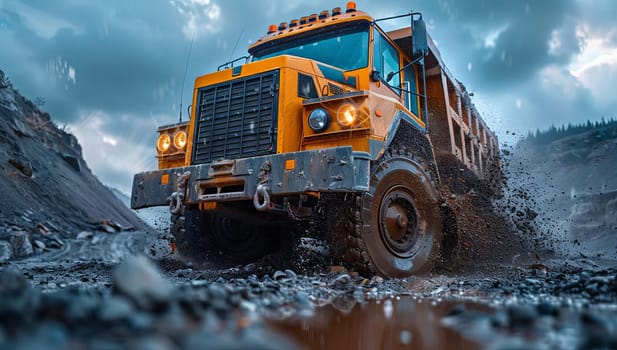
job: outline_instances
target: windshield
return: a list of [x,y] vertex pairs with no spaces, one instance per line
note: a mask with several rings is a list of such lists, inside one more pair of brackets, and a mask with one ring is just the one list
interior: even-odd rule
[[355,27],[332,31],[325,33],[310,34],[301,38],[295,37],[290,40],[274,46],[259,50],[254,53],[253,61],[255,61],[281,55],[291,55],[315,60],[345,70],[354,70],[368,66],[368,45],[369,35],[366,27],[359,28]]

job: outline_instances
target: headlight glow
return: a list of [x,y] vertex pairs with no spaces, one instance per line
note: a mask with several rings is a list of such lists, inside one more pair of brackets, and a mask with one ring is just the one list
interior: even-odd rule
[[343,127],[347,128],[351,127],[355,125],[357,120],[357,114],[356,110],[354,106],[350,104],[345,104],[339,108],[337,115],[337,120],[339,124]]
[[308,119],[308,123],[311,129],[315,132],[321,132],[327,129],[330,123],[330,117],[328,113],[324,108],[318,108],[310,112]]
[[178,131],[174,136],[173,140],[174,146],[179,150],[183,150],[187,143],[187,135],[185,131]]
[[167,134],[161,134],[158,139],[157,141],[157,145],[156,146],[158,151],[162,153],[167,151],[170,148],[171,144],[171,137]]

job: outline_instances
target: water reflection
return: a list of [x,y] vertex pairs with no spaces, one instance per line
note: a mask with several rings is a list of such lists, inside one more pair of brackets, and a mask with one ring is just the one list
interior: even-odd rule
[[453,304],[443,303],[433,306],[427,301],[422,302],[408,297],[398,299],[388,299],[378,303],[374,301],[364,304],[357,304],[354,298],[342,296],[333,301],[332,305],[316,308],[314,316],[309,318],[273,321],[272,326],[293,338],[306,349],[466,349],[480,349],[480,345],[462,337],[460,333],[442,325],[441,320],[445,313],[452,309]]

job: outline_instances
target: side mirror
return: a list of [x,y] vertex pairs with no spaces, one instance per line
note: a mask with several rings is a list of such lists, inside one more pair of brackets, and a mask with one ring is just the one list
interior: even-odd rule
[[380,80],[381,79],[381,75],[379,71],[375,70],[372,70],[370,74],[371,81],[376,82]]
[[422,18],[413,21],[412,46],[413,59],[414,59],[428,55],[429,50],[428,45],[428,40],[426,28],[426,24]]

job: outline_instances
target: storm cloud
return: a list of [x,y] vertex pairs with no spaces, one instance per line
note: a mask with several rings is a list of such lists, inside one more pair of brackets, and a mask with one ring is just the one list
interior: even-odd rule
[[[130,188],[131,174],[156,166],[153,146],[157,126],[179,120],[181,91],[184,117],[192,96],[192,85],[195,77],[214,70],[225,61],[245,55],[247,46],[265,34],[268,24],[286,21],[336,6],[344,6],[344,2],[319,1],[161,0],[57,1],[35,0],[0,0],[0,66],[18,89],[28,98],[42,97],[45,101],[44,107],[58,123],[65,125],[78,136],[89,164],[104,182],[126,191]],[[423,12],[431,34],[450,69],[476,95],[475,102],[489,123],[502,135],[507,130],[523,133],[548,126],[580,122],[614,116],[616,102],[610,91],[617,75],[617,28],[612,14],[617,13],[617,2],[609,0],[530,0],[526,1],[452,0],[385,1],[383,2],[357,1],[359,8],[377,17],[406,13],[412,10]],[[384,29],[394,29],[408,23],[402,20],[382,23]],[[184,69],[191,42],[192,48],[184,87]]]

